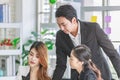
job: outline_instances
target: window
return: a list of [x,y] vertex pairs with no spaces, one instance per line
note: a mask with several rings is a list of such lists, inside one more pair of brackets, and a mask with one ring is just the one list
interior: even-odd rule
[[109,6],[119,6],[120,4],[120,0],[109,0]]
[[[112,42],[115,48],[118,52],[120,55],[120,37],[116,36],[119,34],[120,34],[120,32],[118,28],[119,26],[118,27],[119,23],[119,20],[118,19],[120,18],[119,14],[120,16],[120,8],[119,4],[120,6],[120,1],[118,0],[88,0],[90,1],[86,0],[83,0],[83,3],[81,4],[85,4],[81,7],[81,19],[86,21],[90,21],[92,16],[97,16],[97,20],[96,22],[100,24],[101,28],[103,28],[105,32],[106,33],[108,33],[107,34]],[[112,68],[112,65],[110,65],[113,78],[116,78],[114,79],[118,80],[116,74],[115,76],[116,71],[115,73],[113,66]],[[108,23],[105,19],[107,15],[107,18],[109,15],[109,21]],[[109,59],[108,60],[107,58],[108,62],[110,62]],[[107,32],[108,30],[110,32]],[[105,30],[106,28],[106,31]]]

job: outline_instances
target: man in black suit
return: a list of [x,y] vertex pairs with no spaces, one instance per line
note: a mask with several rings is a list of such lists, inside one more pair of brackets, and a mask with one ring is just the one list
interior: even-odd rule
[[[115,49],[112,43],[109,39],[108,37],[100,27],[99,24],[90,22],[84,22],[77,19],[76,10],[70,5],[62,5],[64,6],[60,6],[57,10],[56,13],[55,17],[56,16],[57,23],[60,29],[57,33],[56,40],[56,55],[57,57],[56,68],[54,72],[52,80],[61,80],[66,68],[67,56],[70,56],[70,53],[73,47],[78,45],[80,44],[84,44],[88,46],[91,49],[92,53],[92,60],[100,70],[103,78],[105,80],[110,80],[112,79],[110,70],[106,60],[105,61],[105,57],[104,57],[101,49],[101,47],[107,56],[108,56],[112,63],[117,73],[118,77],[120,77],[120,57],[116,50]],[[76,71],[75,70],[71,70],[71,80],[77,80],[77,78],[76,76],[78,75]]]

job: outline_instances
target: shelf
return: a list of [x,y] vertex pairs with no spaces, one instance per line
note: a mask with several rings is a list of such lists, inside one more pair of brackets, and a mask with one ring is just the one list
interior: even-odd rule
[[22,24],[20,23],[0,23],[0,28],[19,28],[20,29],[21,28],[22,30]]
[[[14,48],[11,49],[9,46],[3,45],[3,47],[2,46],[0,46],[2,48],[0,49],[0,55],[5,55],[8,56],[8,55],[20,55],[22,53],[22,23],[0,23],[0,29],[3,29],[3,32],[2,33],[3,35],[0,35],[1,39],[0,40],[4,40],[8,38],[10,39],[13,40],[13,38],[16,38],[16,37],[20,38],[20,41],[18,47],[20,47],[20,49],[16,48],[15,49]],[[11,30],[11,31],[15,31],[11,29],[15,29],[16,30],[16,32],[11,32],[9,33],[7,31]],[[10,36],[11,33],[12,35],[18,35],[14,37],[14,36]],[[20,32],[18,33],[18,31]],[[13,46],[12,47],[13,47]]]
[[20,50],[0,50],[0,56],[3,56],[8,55],[6,56],[13,55],[19,55],[23,52]]

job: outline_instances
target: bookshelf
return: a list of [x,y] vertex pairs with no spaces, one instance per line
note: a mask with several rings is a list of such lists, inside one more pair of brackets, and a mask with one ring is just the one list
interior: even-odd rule
[[0,0],[0,80],[4,79],[5,77],[5,80],[10,79],[10,77],[14,77],[17,69],[16,67],[15,60],[17,56],[21,55],[22,51],[22,32],[23,34],[22,29],[23,29],[22,20],[22,0]]

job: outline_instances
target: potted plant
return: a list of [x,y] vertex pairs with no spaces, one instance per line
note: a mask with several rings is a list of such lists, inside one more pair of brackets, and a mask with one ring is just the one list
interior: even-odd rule
[[[51,32],[47,29],[43,29],[39,35],[37,32],[31,32],[31,36],[29,38],[22,46],[22,53],[21,57],[18,57],[23,59],[22,60],[22,65],[24,66],[28,65],[28,59],[29,49],[33,42],[37,40],[39,40],[43,41],[46,45],[48,49],[48,50],[52,50],[55,42],[55,33],[53,32]],[[19,62],[20,59],[15,61],[17,62],[16,63],[20,64],[20,60]]]

